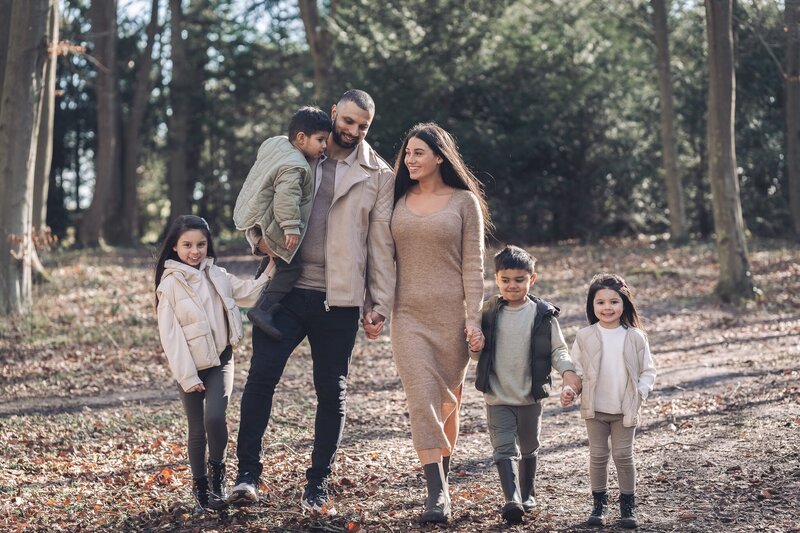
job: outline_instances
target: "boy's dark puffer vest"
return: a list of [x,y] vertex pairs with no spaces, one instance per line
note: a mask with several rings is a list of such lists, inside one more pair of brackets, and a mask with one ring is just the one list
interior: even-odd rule
[[[531,393],[534,399],[540,400],[549,396],[552,383],[551,374],[551,328],[552,320],[559,315],[560,310],[548,302],[528,293],[528,298],[532,300],[536,306],[536,312],[531,337],[531,364],[532,388]],[[489,392],[490,386],[489,377],[494,371],[494,367],[496,344],[496,324],[500,309],[508,303],[501,295],[496,295],[487,301],[483,306],[481,327],[486,337],[486,343],[477,365],[476,378],[476,388],[480,391],[485,393]]]

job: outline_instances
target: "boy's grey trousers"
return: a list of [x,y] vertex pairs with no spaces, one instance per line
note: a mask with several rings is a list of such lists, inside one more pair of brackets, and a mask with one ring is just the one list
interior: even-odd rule
[[540,401],[533,404],[521,406],[501,405],[486,405],[487,419],[491,443],[494,449],[493,460],[498,462],[504,459],[515,459],[536,457],[540,443],[542,405]]

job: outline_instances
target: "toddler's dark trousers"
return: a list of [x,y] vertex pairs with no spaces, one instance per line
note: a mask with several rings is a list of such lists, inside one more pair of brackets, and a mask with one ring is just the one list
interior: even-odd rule
[[256,306],[263,309],[274,303],[280,302],[294,287],[302,272],[302,266],[298,256],[296,255],[292,262],[288,263],[278,257],[273,258],[276,266],[271,279],[266,286]]

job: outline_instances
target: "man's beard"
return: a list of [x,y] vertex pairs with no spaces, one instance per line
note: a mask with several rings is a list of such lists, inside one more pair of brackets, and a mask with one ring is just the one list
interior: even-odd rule
[[360,138],[356,138],[353,142],[347,143],[342,139],[342,135],[340,130],[338,130],[335,126],[332,132],[332,136],[335,143],[341,147],[346,149],[353,148],[359,144],[361,140]]

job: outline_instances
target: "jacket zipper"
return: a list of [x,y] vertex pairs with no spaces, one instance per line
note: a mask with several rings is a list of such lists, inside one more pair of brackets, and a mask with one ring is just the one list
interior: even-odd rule
[[[332,196],[331,204],[326,215],[326,228],[325,237],[323,243],[323,251],[325,258],[325,281],[326,297],[323,302],[326,313],[330,311],[330,307],[327,300],[328,282],[328,270],[327,241],[329,218],[330,213],[335,202],[340,198],[345,196],[350,189],[348,189],[343,195],[338,198],[335,197],[335,191],[336,179],[334,182],[334,190]],[[338,163],[342,160],[336,160],[336,166],[334,170],[334,178],[336,178],[336,171],[338,168]],[[316,195],[316,190],[315,192],[314,198]],[[357,146],[356,150],[358,150]]]
[[327,254],[327,237],[329,230],[329,217],[335,198],[336,171],[338,167],[339,160],[336,160],[334,171],[334,185],[331,197],[331,203],[326,214],[326,229],[323,241],[323,252],[325,260],[325,298],[323,302],[324,308],[326,313],[330,311],[330,309],[327,298],[327,293],[329,288],[328,279],[328,270],[329,262]]

